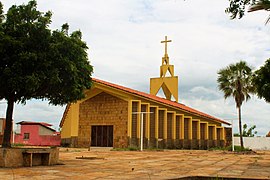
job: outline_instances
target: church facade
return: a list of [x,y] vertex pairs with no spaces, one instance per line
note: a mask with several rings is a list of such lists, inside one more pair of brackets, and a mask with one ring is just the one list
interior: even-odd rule
[[[230,142],[230,129],[221,125],[229,125],[229,123],[179,103],[138,91],[125,87],[96,79],[92,79],[93,83],[93,87],[86,92],[86,98],[74,104],[67,105],[60,124],[62,144],[74,147],[81,147],[100,146],[120,148],[129,147],[140,147],[141,139],[141,131],[143,131],[143,148],[174,148],[197,149],[206,149],[217,146],[224,146]],[[149,112],[141,114],[137,112]],[[142,119],[144,120],[142,125]]]
[[[166,38],[162,43],[165,43],[165,52],[160,69],[160,78],[151,78],[150,85],[150,94],[142,92],[98,79],[92,79],[93,85],[90,89],[85,92],[86,97],[76,103],[67,105],[60,124],[62,145],[73,147],[89,147],[93,146],[104,147],[124,148],[131,147],[156,148],[195,149],[207,149],[213,147],[223,147],[231,144],[231,128],[224,127],[224,125],[231,125],[227,122],[177,102],[178,100],[178,77],[174,75],[174,66],[169,64],[169,58],[167,52],[167,42],[172,42]],[[160,88],[162,89],[167,99],[156,96]],[[175,101],[170,100],[174,97]]]

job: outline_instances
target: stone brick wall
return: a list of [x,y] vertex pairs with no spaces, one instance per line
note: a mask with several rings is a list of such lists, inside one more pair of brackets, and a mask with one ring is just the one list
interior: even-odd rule
[[73,137],[69,138],[62,138],[61,141],[61,146],[66,147],[74,147],[72,148],[77,147],[78,147],[78,137]]
[[[20,167],[25,166],[23,152],[28,151],[46,151],[49,153],[50,153],[49,159],[50,165],[55,165],[59,163],[59,149],[55,147],[53,148],[0,148],[0,167],[5,167],[9,168],[14,167]],[[42,165],[43,161],[43,159],[38,159],[33,157],[33,165]]]
[[103,92],[98,95],[88,100],[87,100],[80,104],[79,113],[79,122],[78,143],[78,147],[89,147],[91,143],[91,125],[113,125],[113,147],[115,148],[128,147],[127,127],[128,119],[128,102],[106,93]]

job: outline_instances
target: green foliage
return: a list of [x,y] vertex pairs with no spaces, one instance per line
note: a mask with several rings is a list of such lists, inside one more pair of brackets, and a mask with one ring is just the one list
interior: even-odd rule
[[2,23],[4,19],[4,15],[3,12],[4,14],[3,7],[3,6],[1,2],[0,3],[0,23]]
[[[248,128],[247,124],[245,124],[243,125],[243,129],[242,136],[245,137],[254,137],[257,133],[257,131],[254,131],[256,127],[256,125],[254,125],[249,128]],[[237,137],[241,136],[237,133],[235,134],[233,135]]]
[[[68,34],[68,24],[64,24],[61,30],[50,30],[49,27],[51,20],[52,13],[49,11],[44,13],[37,10],[37,4],[35,0],[31,0],[25,5],[14,5],[10,7],[6,15],[3,15],[2,4],[0,4],[0,95],[0,99],[6,99],[8,103],[7,114],[7,122],[6,131],[11,132],[11,123],[14,103],[26,103],[26,101],[33,98],[40,99],[47,99],[51,105],[63,105],[67,103],[74,102],[84,97],[84,90],[91,87],[91,81],[92,67],[89,63],[87,53],[88,46],[82,40],[82,34],[79,30]],[[4,138],[5,146],[11,146],[5,133]]]
[[239,108],[245,100],[247,101],[250,97],[249,93],[254,93],[254,88],[253,88],[251,79],[252,77],[252,71],[251,67],[249,67],[245,61],[241,61],[235,64],[232,64],[218,71],[218,80],[217,78],[218,86],[219,90],[223,91],[224,95],[225,100],[226,99],[231,96],[235,99],[236,105]]
[[11,147],[21,147],[26,145],[22,143],[15,143],[11,145],[13,146]]
[[44,99],[48,99],[51,104],[60,105],[75,101],[84,97],[83,90],[91,87],[90,76],[92,72],[92,68],[89,64],[86,51],[87,47],[86,43],[81,40],[82,35],[80,31],[76,31],[68,35],[68,24],[63,25],[62,30],[51,31],[48,27],[51,22],[51,17],[52,13],[50,11],[43,13],[36,10],[36,1],[30,1],[27,5],[13,6],[7,11],[6,20],[3,24],[3,38],[0,40],[1,48],[0,81],[0,98],[8,100],[9,96],[14,96],[14,102],[24,102],[30,98]]
[[[268,0],[229,0],[230,4],[228,8],[226,8],[225,12],[229,14],[230,14],[231,19],[239,18],[239,19],[243,17],[246,12],[246,10],[247,8],[249,13],[250,12],[261,10],[264,10],[269,11],[270,9],[270,1]],[[270,20],[270,15],[267,19],[266,23],[268,23]]]
[[112,151],[139,151],[139,148],[137,147],[129,147],[127,148],[114,148],[110,150]]
[[[124,148],[114,148],[110,150],[112,151],[140,151],[140,148],[139,147],[135,147],[131,146],[132,147]],[[144,151],[164,151],[164,149],[154,148],[148,148],[144,149]]]
[[[208,149],[211,151],[215,150],[228,151],[232,151],[232,146],[229,146],[225,147],[215,147]],[[247,151],[251,151],[251,149],[247,148],[241,148],[241,146],[234,146],[234,151],[237,152]]]
[[265,62],[264,66],[260,67],[260,69],[256,71],[253,80],[253,84],[255,87],[256,92],[259,98],[264,98],[266,102],[270,102],[270,59],[269,59]]
[[[234,151],[237,152],[249,151],[253,151],[251,149],[247,148],[243,148],[240,146],[234,146]],[[232,151],[232,147],[231,146],[229,150]]]
[[242,18],[244,15],[247,7],[249,7],[251,5],[255,4],[255,1],[257,0],[229,0],[230,3],[228,8],[226,8],[225,12],[230,14],[230,17],[233,19],[238,18]]
[[257,133],[258,132],[253,130],[256,128],[256,125],[254,125],[249,128],[248,129],[247,124],[244,124],[243,127],[243,137],[254,137]]
[[145,150],[150,151],[164,151],[164,149],[156,148],[148,148]]
[[210,151],[220,150],[224,151],[228,151],[230,147],[231,149],[231,146],[226,146],[228,147],[214,147],[207,149]]
[[242,104],[245,100],[247,101],[250,97],[249,93],[254,93],[254,88],[252,84],[252,71],[251,67],[249,67],[245,61],[241,61],[235,64],[232,64],[218,71],[218,80],[217,78],[218,86],[219,90],[223,91],[225,100],[226,99],[231,96],[234,98],[238,112],[239,123],[240,141],[242,149],[244,147],[243,142],[242,134],[241,109]]

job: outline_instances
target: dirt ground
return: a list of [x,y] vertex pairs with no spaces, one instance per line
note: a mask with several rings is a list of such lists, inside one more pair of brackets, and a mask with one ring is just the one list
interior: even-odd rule
[[270,179],[270,151],[259,151],[249,154],[239,154],[230,152],[216,151],[192,150],[175,150],[153,151],[146,151],[142,152],[136,151],[111,151],[107,148],[93,148],[89,151],[86,149],[80,149],[60,148],[60,164],[55,166],[41,166],[17,168],[0,168],[0,179],[23,179],[27,180],[34,179],[78,179],[82,180],[87,179],[171,179],[194,176],[203,176],[212,177],[216,179],[223,177],[227,177],[256,179]]

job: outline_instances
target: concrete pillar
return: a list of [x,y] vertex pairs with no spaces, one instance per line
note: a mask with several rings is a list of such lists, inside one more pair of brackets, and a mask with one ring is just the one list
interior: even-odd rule
[[[132,102],[130,99],[128,102],[128,131],[127,129],[128,133],[127,131],[128,137],[130,140],[132,136]],[[130,142],[129,143],[130,145]]]

